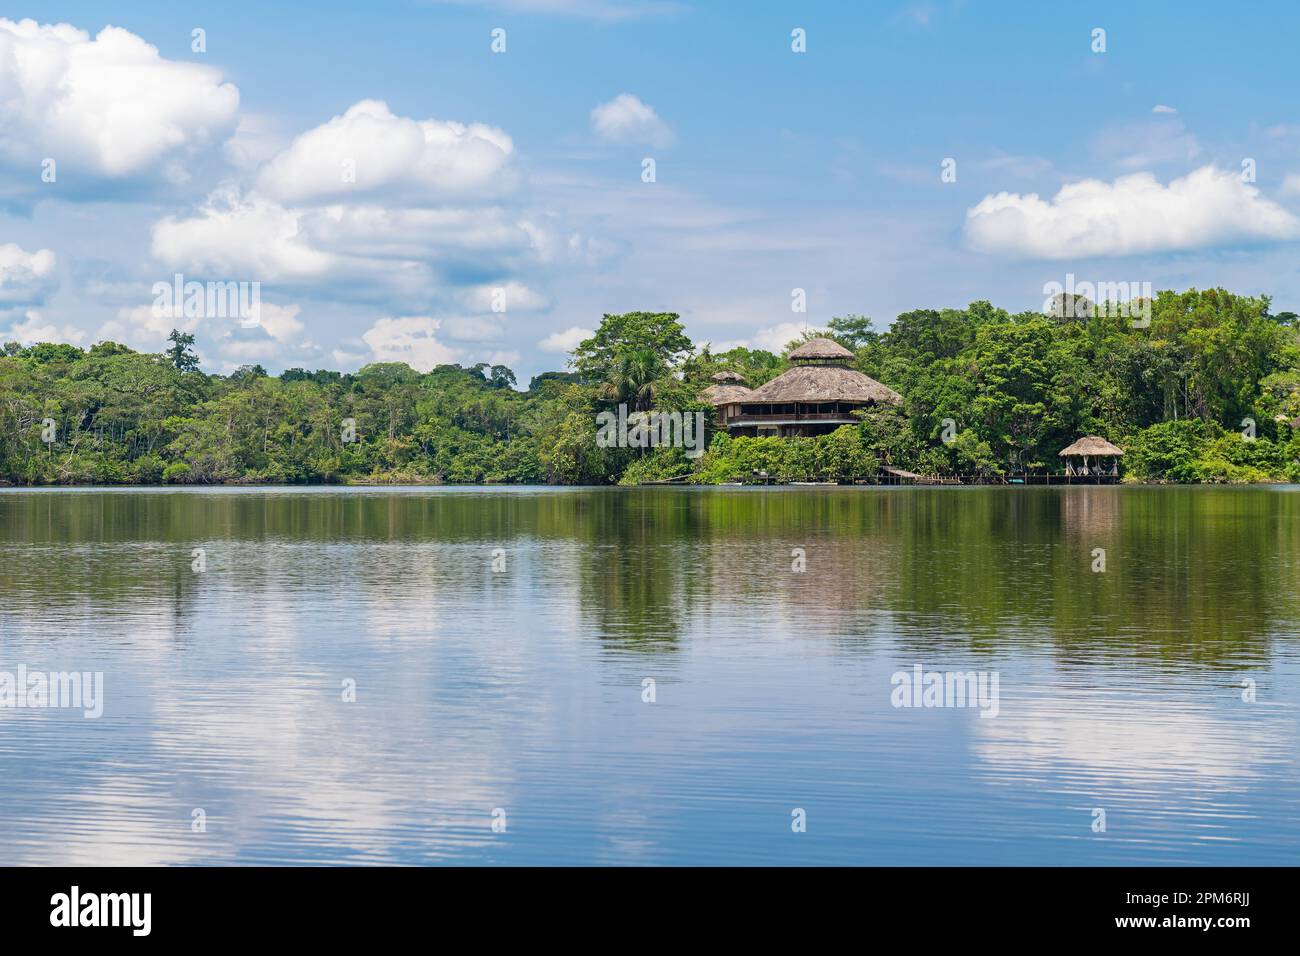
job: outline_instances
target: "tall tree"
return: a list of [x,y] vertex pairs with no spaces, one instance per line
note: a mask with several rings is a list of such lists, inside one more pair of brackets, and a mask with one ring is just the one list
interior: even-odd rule
[[174,328],[167,338],[172,344],[164,353],[168,358],[175,369],[181,372],[197,370],[199,365],[197,354],[191,348],[195,342],[194,334],[180,332]]
[[685,333],[677,313],[632,312],[619,315],[605,314],[595,334],[579,344],[573,353],[572,366],[586,381],[594,383],[609,380],[619,362],[634,353],[647,351],[653,354],[658,365],[666,369],[672,368],[694,348]]

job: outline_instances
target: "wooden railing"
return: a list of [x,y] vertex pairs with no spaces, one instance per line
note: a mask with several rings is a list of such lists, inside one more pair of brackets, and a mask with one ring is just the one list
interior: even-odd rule
[[728,423],[738,423],[772,421],[790,421],[799,422],[832,421],[839,420],[854,424],[859,420],[848,411],[841,412],[819,413],[751,414],[742,413],[727,419]]

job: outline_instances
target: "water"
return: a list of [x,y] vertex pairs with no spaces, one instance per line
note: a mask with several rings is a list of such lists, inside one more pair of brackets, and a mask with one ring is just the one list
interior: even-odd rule
[[[1299,848],[1300,496],[1294,488],[1074,488],[610,489],[481,488],[0,490],[0,669],[103,671],[104,716],[87,721],[80,710],[0,708],[0,864],[297,863],[1294,864]],[[930,669],[997,673],[999,708],[893,708],[891,674]],[[206,571],[192,571],[193,549],[206,551]],[[794,810],[804,810],[807,832],[793,832]]]

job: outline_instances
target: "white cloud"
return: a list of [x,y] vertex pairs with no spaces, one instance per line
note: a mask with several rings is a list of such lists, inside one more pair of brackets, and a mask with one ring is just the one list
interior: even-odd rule
[[461,297],[467,308],[475,311],[501,313],[536,311],[545,308],[548,304],[546,298],[518,281],[511,280],[500,283],[476,286],[465,291]]
[[241,196],[232,189],[224,189],[212,195],[196,216],[188,219],[165,218],[154,225],[152,236],[152,251],[154,256],[169,267],[250,281],[264,281],[282,278],[310,278],[324,275],[338,265],[333,257],[312,247],[303,234],[302,215],[258,196]]
[[595,334],[594,330],[574,326],[562,331],[555,332],[542,339],[537,345],[540,350],[551,353],[569,353],[581,342]]
[[373,205],[339,206],[301,213],[300,220],[303,228],[318,245],[351,257],[373,257],[381,259],[458,260],[470,255],[479,269],[502,264],[493,258],[524,255],[539,258],[548,254],[548,245],[559,242],[545,225],[534,224],[511,210],[495,206],[469,208],[409,209]]
[[1147,172],[1123,176],[1110,183],[1090,179],[1063,186],[1049,202],[1034,194],[997,193],[986,197],[967,212],[965,231],[968,244],[976,250],[1045,259],[1122,255],[1190,249],[1252,241],[1280,241],[1300,238],[1300,219],[1260,194],[1258,189],[1242,182],[1239,174],[1206,166],[1163,186]]
[[153,225],[152,254],[169,269],[230,279],[305,285],[319,292],[327,282],[353,296],[364,293],[405,296],[423,301],[432,293],[444,297],[443,305],[459,309],[490,310],[493,289],[506,288],[506,310],[535,310],[545,307],[546,299],[517,280],[505,279],[490,285],[461,286],[466,264],[479,273],[490,270],[504,274],[556,260],[581,260],[582,248],[574,249],[548,222],[536,222],[515,211],[497,206],[466,208],[408,208],[373,205],[337,205],[314,208],[287,207],[257,194],[240,195],[231,188],[215,192],[197,213],[187,218],[168,217]]
[[335,368],[339,370],[355,370],[365,363],[368,357],[365,353],[354,352],[343,349],[333,349],[330,354]]
[[[581,237],[568,238],[554,215],[533,216],[502,203],[515,180],[507,165],[514,147],[507,133],[487,125],[419,121],[394,115],[383,102],[367,100],[301,135],[262,167],[251,189],[226,183],[192,213],[165,218],[154,224],[151,251],[160,262],[175,270],[230,279],[309,285],[319,293],[325,284],[349,298],[371,301],[384,297],[396,309],[428,307],[431,292],[439,308],[487,311],[496,288],[507,290],[507,310],[541,310],[546,299],[511,274],[559,259],[572,261],[590,253]],[[495,284],[467,285],[466,275],[500,274]],[[355,161],[356,184],[342,182],[342,161]],[[264,150],[256,124],[249,132],[250,150]]]
[[0,309],[16,306],[38,304],[51,292],[57,283],[54,271],[57,258],[51,249],[42,249],[29,253],[15,243],[0,244]]
[[[261,301],[258,327],[243,328],[236,319],[213,319],[203,328],[200,345],[213,349],[225,360],[227,371],[242,364],[281,358],[305,325],[298,318],[300,306],[293,304],[285,306]],[[109,340],[119,342],[141,352],[158,352],[167,346],[167,338],[172,329],[195,334],[203,323],[202,317],[184,315],[181,309],[151,304],[120,308],[115,318],[103,323],[96,334],[96,341]],[[307,347],[298,342],[299,349]]]
[[251,171],[281,153],[286,145],[275,120],[265,115],[242,112],[234,133],[223,146],[223,155],[231,165],[241,170]]
[[259,324],[276,343],[287,343],[303,330],[304,325],[297,317],[300,311],[299,305],[281,306],[264,302],[260,304]]
[[489,354],[486,361],[493,366],[500,365],[508,367],[512,369],[518,364],[521,357],[520,352],[513,350],[506,350],[502,351],[495,351]]
[[1300,195],[1300,174],[1296,173],[1289,173],[1284,178],[1281,187],[1282,194],[1290,196],[1296,196]]
[[360,337],[370,351],[373,362],[404,362],[420,372],[428,372],[437,365],[455,363],[462,357],[462,351],[447,346],[438,340],[435,335],[441,324],[439,320],[428,317],[381,318]]
[[803,333],[808,327],[806,322],[791,321],[769,328],[762,329],[753,335],[751,348],[761,349],[780,354],[788,343],[801,338]]
[[42,25],[28,19],[16,22],[0,18],[0,157],[10,162],[35,165],[47,156],[57,161],[62,182],[66,169],[83,169],[91,174],[118,179],[155,168],[174,180],[185,176],[179,160],[222,142],[234,128],[240,92],[210,66],[162,59],[157,49],[125,29],[108,26],[95,37],[68,24]]
[[630,93],[621,93],[609,102],[596,106],[591,113],[591,120],[594,131],[603,139],[613,142],[642,143],[657,147],[667,147],[674,141],[674,135],[667,125],[652,108]]
[[790,342],[801,339],[808,326],[807,322],[792,321],[759,330],[750,338],[724,341],[711,343],[711,350],[715,355],[738,347],[765,350],[779,355]]
[[187,317],[165,308],[155,308],[152,304],[118,308],[117,317],[102,324],[94,337],[99,341],[112,341],[124,344],[140,352],[153,353],[162,351],[167,345],[167,337],[174,328],[184,332],[194,332],[199,323],[198,317]]
[[418,204],[434,199],[504,187],[500,176],[513,151],[513,142],[502,130],[479,123],[465,124],[428,119],[421,121],[394,115],[383,101],[362,100],[329,121],[298,136],[289,148],[270,161],[257,177],[257,189],[265,195],[290,204],[326,202],[382,194]]
[[[375,359],[407,361],[425,368],[461,357],[469,342],[505,345],[499,307],[508,315],[544,312],[551,302],[530,277],[554,275],[557,263],[585,267],[608,260],[612,252],[597,238],[577,233],[562,215],[523,196],[510,164],[515,146],[504,131],[482,123],[449,123],[396,116],[382,101],[363,100],[327,122],[302,133],[257,168],[254,164],[279,137],[273,126],[261,120],[245,125],[226,151],[248,175],[240,182],[223,183],[197,208],[168,216],[153,223],[151,249],[165,280],[174,271],[198,280],[260,281],[265,292],[308,299],[321,325],[336,324],[347,309],[363,303],[368,314],[394,316],[371,326],[363,342],[342,343],[337,361],[349,364]],[[295,313],[278,334],[264,304],[264,327],[286,353],[306,349],[296,338],[301,328]],[[238,348],[246,355],[271,347],[240,335]],[[356,184],[342,182],[342,159],[355,160]]]
[[461,317],[457,316],[442,320],[443,326],[449,337],[461,341],[468,341],[479,342],[499,339],[503,333],[502,327],[495,321],[488,318],[474,317]]
[[23,320],[13,323],[8,330],[0,333],[0,341],[17,341],[25,345],[40,343],[63,343],[78,345],[87,337],[85,331],[69,325],[60,326],[44,321],[41,315],[35,310],[28,310]]
[[1157,104],[1152,108],[1152,112],[1158,114],[1175,114],[1178,112],[1176,108],[1162,104]]

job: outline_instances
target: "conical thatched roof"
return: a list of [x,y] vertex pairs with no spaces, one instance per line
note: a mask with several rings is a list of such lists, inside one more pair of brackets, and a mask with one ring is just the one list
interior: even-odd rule
[[818,337],[809,340],[795,349],[789,354],[788,358],[795,361],[799,360],[850,359],[854,357],[852,352],[830,338]]
[[751,403],[824,402],[836,401],[901,403],[902,397],[892,389],[857,371],[837,365],[814,366],[793,367],[749,394],[745,401]]
[[1078,440],[1057,454],[1062,457],[1069,456],[1089,456],[1100,457],[1124,455],[1124,451],[1108,441],[1098,436],[1086,436]]
[[728,384],[718,384],[707,387],[701,394],[700,399],[714,406],[743,402],[749,400],[752,394],[749,388],[742,385]]
[[744,376],[734,371],[726,370],[715,373],[711,377],[711,381],[722,384],[728,384],[728,383],[744,385],[745,381]]

